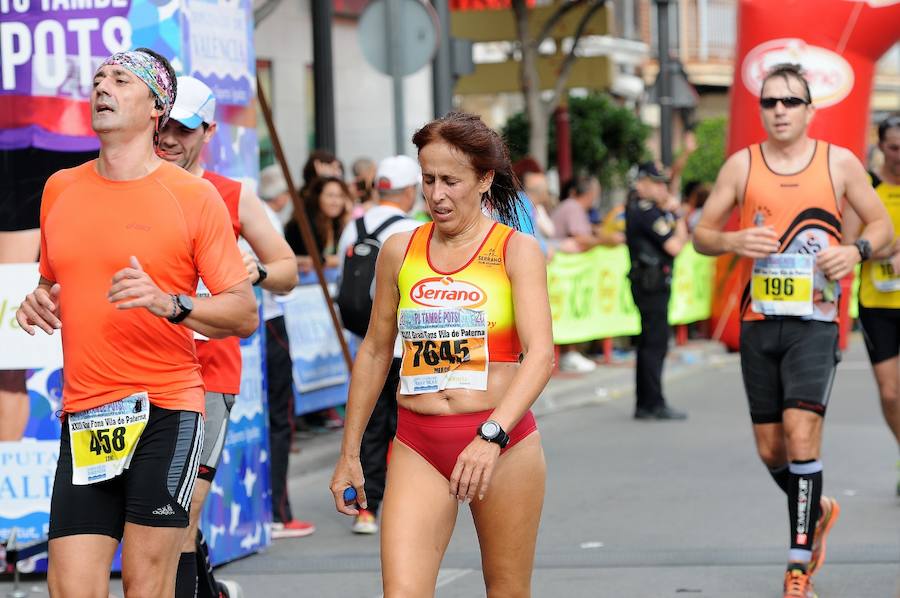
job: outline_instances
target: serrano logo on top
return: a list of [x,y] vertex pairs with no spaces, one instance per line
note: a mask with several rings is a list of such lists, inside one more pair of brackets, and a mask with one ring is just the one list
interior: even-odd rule
[[752,94],[758,96],[760,92],[762,81],[766,73],[772,66],[782,63],[793,63],[801,65],[809,82],[813,103],[820,108],[837,104],[847,97],[852,89],[855,78],[853,68],[842,56],[828,49],[808,44],[804,40],[796,38],[783,38],[766,42],[757,46],[746,55],[741,69],[743,83]]
[[478,286],[468,282],[454,279],[448,276],[427,278],[421,280],[413,286],[410,292],[410,298],[418,304],[430,307],[451,307],[472,308],[481,306],[487,301],[486,293]]

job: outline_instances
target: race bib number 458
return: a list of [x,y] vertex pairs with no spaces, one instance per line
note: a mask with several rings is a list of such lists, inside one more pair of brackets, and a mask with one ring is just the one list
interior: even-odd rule
[[808,316],[813,314],[813,304],[814,256],[803,254],[773,254],[767,258],[754,260],[751,284],[752,311],[765,315],[782,316]]
[[476,390],[487,390],[488,353],[487,348],[487,324],[484,310],[460,308],[436,308],[432,309],[400,309],[398,325],[403,343],[403,355],[401,367],[401,394],[418,394],[438,391],[450,388],[462,388]]
[[138,442],[149,418],[149,400],[146,392],[141,392],[109,404],[67,416],[72,454],[73,466],[73,485],[87,485],[111,479],[119,475],[129,466]]

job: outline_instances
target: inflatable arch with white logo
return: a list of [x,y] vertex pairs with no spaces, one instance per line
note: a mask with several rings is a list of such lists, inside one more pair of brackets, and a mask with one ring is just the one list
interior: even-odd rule
[[[740,0],[734,82],[731,91],[730,123],[727,150],[728,155],[748,145],[762,141],[765,135],[758,113],[758,98],[764,73],[773,65],[786,62],[801,64],[808,75],[816,115],[810,127],[809,136],[849,148],[864,160],[875,63],[900,37],[900,0]],[[738,260],[733,256],[724,256],[719,260],[713,311],[713,324],[724,342],[733,349],[738,348],[740,294],[749,271],[750,260]],[[738,220],[734,214],[730,226],[735,229]],[[845,307],[842,311],[842,322],[847,323]]]

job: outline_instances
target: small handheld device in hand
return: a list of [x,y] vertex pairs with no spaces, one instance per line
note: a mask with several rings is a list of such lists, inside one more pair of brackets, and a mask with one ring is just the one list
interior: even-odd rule
[[757,211],[754,217],[754,224],[756,227],[760,227],[764,225],[765,220],[764,216],[761,212]]
[[357,493],[355,489],[351,486],[346,488],[343,493],[344,502],[349,504],[354,502],[357,497]]

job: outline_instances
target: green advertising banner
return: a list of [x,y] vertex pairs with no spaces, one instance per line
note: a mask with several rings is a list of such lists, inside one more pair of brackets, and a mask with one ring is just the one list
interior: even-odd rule
[[[548,267],[548,285],[553,324],[554,343],[559,344],[573,344],[597,339],[636,335],[640,332],[640,316],[634,304],[627,275],[630,268],[629,254],[625,245],[614,248],[598,247],[581,254],[557,253]],[[674,325],[704,320],[710,317],[714,260],[697,253],[689,244],[675,261],[669,320]]]
[[548,267],[548,284],[553,324],[554,342],[558,344],[571,344],[602,338],[634,335],[640,332],[639,314],[635,308],[626,276],[630,267],[628,252],[624,246],[613,248],[597,247],[585,253],[577,254],[557,253]]
[[687,244],[675,260],[672,285],[672,294],[670,299],[668,319],[670,324],[675,325],[686,324],[705,320],[710,318],[711,314],[713,280],[715,271],[715,258],[704,256],[696,252],[692,244]]

